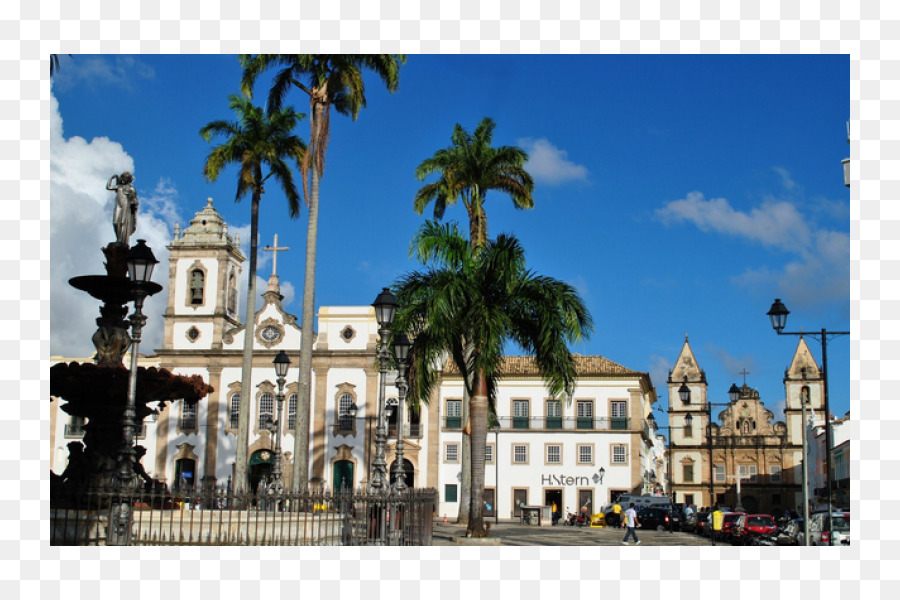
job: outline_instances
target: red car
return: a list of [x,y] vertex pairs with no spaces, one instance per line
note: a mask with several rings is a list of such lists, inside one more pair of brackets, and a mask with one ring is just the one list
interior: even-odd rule
[[772,516],[764,514],[742,514],[735,522],[732,529],[731,536],[732,543],[737,544],[748,544],[754,536],[774,536],[777,531],[777,527]]

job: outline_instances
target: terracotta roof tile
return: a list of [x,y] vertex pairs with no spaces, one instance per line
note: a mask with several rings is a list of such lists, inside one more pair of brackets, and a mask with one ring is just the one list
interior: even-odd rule
[[[599,355],[589,356],[574,354],[576,369],[579,377],[596,376],[623,375],[638,376],[644,374],[627,368]],[[505,356],[500,370],[501,377],[528,376],[541,376],[533,357],[529,356]],[[459,371],[453,361],[448,359],[444,371],[445,375],[458,375]]]

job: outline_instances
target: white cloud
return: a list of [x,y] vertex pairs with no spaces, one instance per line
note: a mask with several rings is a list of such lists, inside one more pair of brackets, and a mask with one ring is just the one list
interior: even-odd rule
[[772,167],[773,171],[777,173],[780,177],[782,185],[786,191],[791,191],[797,188],[797,184],[792,178],[788,170],[782,167],[775,166],[777,167]]
[[568,155],[567,151],[557,148],[545,138],[536,139],[530,138],[517,139],[517,144],[529,153],[529,159],[526,164],[526,169],[535,179],[551,184],[560,184],[572,181],[583,181],[587,179],[588,172],[586,168],[568,160]]
[[690,192],[686,198],[670,202],[656,212],[656,217],[665,224],[689,222],[702,231],[713,232],[740,237],[794,255],[779,270],[766,266],[749,269],[732,279],[734,283],[744,288],[776,287],[782,297],[791,297],[798,305],[811,306],[822,302],[847,298],[849,275],[849,234],[815,227],[814,222],[800,213],[795,205],[784,201],[768,200],[748,212],[736,211],[724,197],[706,200],[700,192]]
[[69,64],[63,66],[54,77],[54,85],[62,89],[69,89],[76,86],[88,86],[92,88],[112,87],[131,91],[135,90],[133,82],[136,79],[154,79],[155,71],[153,67],[132,56],[98,56],[78,55],[68,60]]
[[670,358],[662,356],[653,353],[650,358],[650,364],[648,368],[648,372],[652,381],[657,383],[655,385],[658,398],[658,402],[657,406],[662,409],[667,409],[668,388],[667,384],[669,372],[673,366]]
[[[65,138],[56,98],[51,93],[51,164],[50,190],[51,210],[50,236],[51,242],[51,354],[75,357],[90,357],[95,351],[90,339],[96,330],[96,319],[99,315],[99,301],[69,285],[68,280],[75,276],[105,273],[101,248],[116,240],[112,222],[114,194],[105,188],[111,175],[130,170],[134,175],[140,203],[136,231],[131,240],[145,239],[160,262],[154,275],[155,281],[166,285],[168,253],[165,247],[171,237],[171,219],[177,215],[173,198],[178,194],[165,179],[155,183],[142,180],[133,160],[120,144],[103,137],[88,141],[79,137]],[[145,301],[144,313],[149,317],[142,339],[142,352],[149,353],[162,344],[162,315],[165,309],[166,289]]]
[[713,231],[719,233],[734,235],[784,250],[792,251],[810,246],[812,238],[809,225],[793,204],[787,202],[769,201],[747,213],[738,211],[731,207],[727,199],[717,198],[706,200],[701,192],[690,192],[686,198],[670,202],[656,211],[656,215],[664,224],[687,222],[692,223],[702,231]]

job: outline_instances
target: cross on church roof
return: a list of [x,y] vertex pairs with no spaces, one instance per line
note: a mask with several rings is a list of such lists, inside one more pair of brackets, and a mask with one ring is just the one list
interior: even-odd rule
[[277,275],[277,252],[289,250],[289,247],[278,247],[278,235],[275,233],[274,238],[273,246],[267,246],[262,249],[265,251],[269,251],[273,252],[273,257],[272,274],[273,276]]
[[745,368],[738,374],[742,374],[743,376],[743,385],[746,386],[746,375],[750,374],[750,372],[746,370],[746,368]]

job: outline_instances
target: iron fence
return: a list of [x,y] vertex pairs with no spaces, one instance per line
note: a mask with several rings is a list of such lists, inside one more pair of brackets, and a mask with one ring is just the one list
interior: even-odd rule
[[[252,494],[233,493],[219,489],[175,493],[166,490],[142,491],[128,494],[112,489],[98,488],[69,494],[59,493],[51,496],[50,545],[177,545],[214,546],[237,545],[322,546],[427,546],[432,544],[432,527],[438,495],[434,489],[418,489],[384,494],[350,489],[335,493],[324,491],[303,493],[275,492]],[[118,534],[115,524],[124,523]]]

